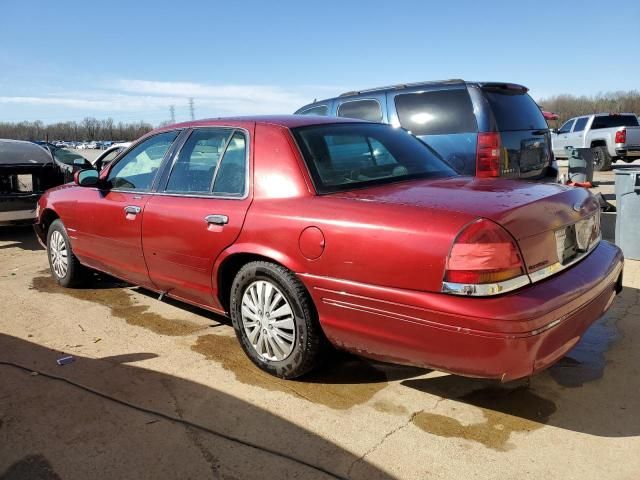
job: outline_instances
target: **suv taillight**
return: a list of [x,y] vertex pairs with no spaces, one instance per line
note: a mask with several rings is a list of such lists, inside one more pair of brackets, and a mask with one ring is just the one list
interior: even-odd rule
[[452,246],[446,264],[443,287],[443,292],[465,295],[492,295],[506,292],[530,283],[529,279],[525,272],[525,266],[515,241],[507,231],[492,221],[485,219],[479,219],[464,227],[457,236]]
[[622,129],[622,130],[617,131],[615,135],[615,143],[626,143],[626,129]]
[[477,137],[476,176],[481,177],[500,177],[500,135],[496,132],[488,132],[484,133],[480,132]]

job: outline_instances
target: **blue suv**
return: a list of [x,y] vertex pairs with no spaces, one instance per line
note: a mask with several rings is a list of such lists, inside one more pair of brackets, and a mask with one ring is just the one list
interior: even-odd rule
[[344,93],[338,97],[314,102],[299,109],[294,113],[306,115],[337,116],[386,123],[405,128],[429,145],[461,174],[483,177],[500,177],[536,180],[555,180],[557,173],[551,147],[551,140],[548,126],[539,107],[529,95],[526,87],[511,83],[489,82],[468,82],[461,79],[398,85]]

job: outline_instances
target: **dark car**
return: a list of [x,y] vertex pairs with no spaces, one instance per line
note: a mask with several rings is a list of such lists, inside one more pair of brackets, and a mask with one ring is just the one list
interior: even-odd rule
[[46,149],[51,153],[55,160],[68,167],[63,169],[71,174],[66,176],[68,181],[72,181],[72,175],[76,170],[84,168],[91,168],[92,164],[86,158],[63,147],[58,146],[52,143],[43,141],[35,141],[35,143]]
[[36,216],[36,206],[41,194],[47,189],[64,183],[70,176],[66,174],[66,166],[53,158],[49,150],[31,142],[14,140],[0,139],[0,225],[8,225],[28,223],[33,223]]
[[230,316],[242,348],[257,366],[280,377],[293,378],[306,373],[321,360],[326,344],[382,360],[433,367],[467,375],[508,380],[527,376],[558,361],[611,305],[621,286],[622,254],[616,246],[601,240],[598,203],[586,189],[540,183],[459,176],[424,143],[405,131],[381,124],[325,117],[284,116],[205,120],[167,126],[146,135],[101,171],[86,170],[76,173],[75,183],[50,190],[41,198],[36,233],[47,247],[52,276],[62,286],[81,286],[87,268],[97,269],[174,298]]
[[510,83],[490,82],[467,82],[460,79],[398,85],[344,93],[338,97],[314,102],[297,110],[295,114],[345,117],[387,123],[407,129],[437,151],[458,173],[483,177],[500,177],[539,180],[556,180],[557,173],[551,148],[550,133],[542,111],[529,95],[526,87]]

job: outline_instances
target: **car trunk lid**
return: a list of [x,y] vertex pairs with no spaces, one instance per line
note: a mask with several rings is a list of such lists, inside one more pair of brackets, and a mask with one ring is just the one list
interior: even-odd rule
[[[504,227],[518,242],[529,273],[542,269],[563,260],[570,261],[569,257],[559,258],[557,232],[561,232],[583,220],[597,215],[599,207],[596,199],[585,189],[550,184],[505,180],[485,179],[469,177],[454,177],[445,179],[412,181],[339,193],[332,195],[356,200],[414,206],[470,214],[476,218],[487,218]],[[575,226],[574,231],[568,232],[569,240],[575,240]]]

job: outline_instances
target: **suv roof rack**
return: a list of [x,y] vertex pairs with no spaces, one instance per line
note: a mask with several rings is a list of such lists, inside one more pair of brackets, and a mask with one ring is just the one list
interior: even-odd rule
[[399,90],[408,88],[412,88],[424,85],[451,84],[465,83],[465,81],[461,79],[448,79],[446,80],[417,82],[411,83],[399,84],[369,89],[358,90],[350,91],[340,94],[339,97],[343,97],[357,95],[364,93],[368,93],[381,91],[388,90]]

